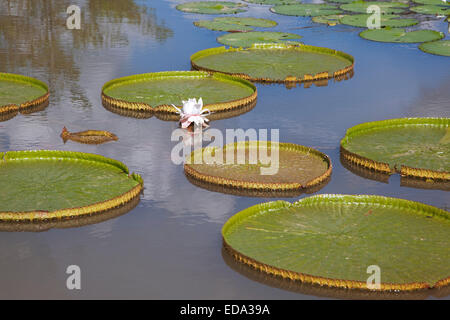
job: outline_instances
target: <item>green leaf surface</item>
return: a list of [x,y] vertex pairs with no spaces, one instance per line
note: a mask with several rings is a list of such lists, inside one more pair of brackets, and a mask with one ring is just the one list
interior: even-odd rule
[[445,6],[450,6],[450,2],[439,0],[411,0],[414,2],[420,4],[428,5]]
[[274,20],[247,17],[220,17],[212,20],[202,20],[194,22],[194,25],[212,30],[221,31],[238,31],[242,32],[251,31],[255,28],[252,27],[268,28],[276,26],[277,24]]
[[408,4],[400,2],[390,2],[372,1],[368,2],[364,1],[357,1],[350,3],[341,5],[340,8],[343,10],[354,12],[362,13],[366,14],[369,6],[375,5],[379,7],[382,14],[389,14],[402,13],[403,9],[398,8],[408,8]]
[[173,72],[165,72],[144,74],[116,79],[109,82],[104,86],[104,93],[109,96],[118,99],[130,102],[142,102],[154,107],[174,104],[178,106],[182,106],[182,100],[187,100],[190,98],[202,98],[205,105],[208,104],[227,102],[247,97],[253,94],[255,90],[249,83],[232,77],[216,75],[211,75],[205,72],[189,71]]
[[413,43],[426,42],[438,40],[443,38],[445,36],[441,33],[433,30],[424,29],[426,30],[419,30],[407,32],[405,29],[399,28],[383,28],[381,29],[375,29],[362,31],[359,35],[363,38],[369,40],[382,42],[405,43]]
[[407,119],[397,119],[365,123],[348,129],[346,135],[341,141],[341,145],[347,150],[358,155],[380,162],[388,163],[391,168],[397,167],[398,168],[402,165],[416,168],[427,169],[444,172],[450,172],[450,144],[444,143],[450,122],[449,118],[436,119],[430,118]]
[[286,40],[299,39],[303,37],[296,34],[291,33],[277,32],[246,32],[244,33],[232,33],[221,36],[217,39],[218,42],[229,46],[236,47],[250,47],[257,42],[259,44],[264,43],[275,43],[286,42]]
[[137,179],[128,176],[128,170],[125,165],[115,160],[93,155],[74,152],[58,151],[20,151],[5,153],[0,162],[0,212],[51,211],[85,206],[115,198],[127,192],[140,183]]
[[301,2],[301,0],[242,0],[249,3],[261,4],[266,5],[276,5],[289,4],[293,4]]
[[448,56],[450,56],[450,40],[441,40],[439,41],[427,42],[420,45],[419,48],[420,49],[425,52],[437,55]]
[[176,6],[177,9],[181,11],[190,13],[209,14],[233,14],[242,12],[246,11],[247,5],[240,3],[225,1],[202,1],[198,2],[189,2],[181,4]]
[[194,54],[191,58],[198,66],[221,72],[232,73],[243,73],[255,78],[267,78],[273,80],[283,80],[289,76],[295,76],[302,79],[305,74],[315,74],[326,71],[332,74],[336,71],[352,65],[354,59],[350,56],[331,49],[302,45],[298,46],[286,46],[281,44],[273,45],[269,45],[255,46],[248,49],[240,50],[236,49],[214,48],[201,51]]
[[292,204],[284,201],[269,202],[254,206],[237,213],[226,222],[222,230],[223,237],[227,244],[236,251],[260,263],[283,270],[330,279],[349,280],[366,283],[368,278],[367,267],[374,265],[379,266],[381,273],[381,284],[393,284],[426,283],[432,286],[438,281],[449,277],[450,253],[449,249],[450,217],[448,212],[437,208],[406,200],[376,196],[321,195],[302,199]]
[[47,86],[39,80],[19,75],[3,73],[0,73],[0,108],[5,105],[14,104],[19,105],[26,102],[31,101],[40,97],[46,94],[48,90]]
[[344,17],[346,15],[326,15],[324,16],[318,16],[312,17],[312,21],[316,23],[318,23],[332,25],[340,24],[340,19]]
[[433,15],[450,15],[450,8],[434,5],[421,5],[419,6],[411,7],[410,10],[417,13]]
[[[418,20],[411,18],[397,19],[401,16],[397,15],[385,14],[380,17],[380,27],[405,27],[414,25],[418,23]],[[368,19],[373,15],[370,14],[359,14],[355,15],[346,15],[339,20],[343,24],[359,27],[367,28],[367,23]]]
[[338,8],[332,5],[328,4],[294,4],[292,5],[281,5],[272,7],[270,10],[275,13],[284,15],[297,16],[321,16],[326,15],[339,14],[343,12]]

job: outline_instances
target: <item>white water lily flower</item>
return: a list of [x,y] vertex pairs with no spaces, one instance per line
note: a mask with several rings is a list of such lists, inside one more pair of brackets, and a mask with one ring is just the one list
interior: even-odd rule
[[182,100],[183,106],[181,110],[173,104],[171,105],[177,110],[180,115],[180,123],[182,128],[186,128],[193,123],[197,126],[202,126],[207,127],[206,122],[210,121],[205,117],[212,113],[207,109],[203,109],[203,101],[200,97],[198,101],[194,98],[183,101]]

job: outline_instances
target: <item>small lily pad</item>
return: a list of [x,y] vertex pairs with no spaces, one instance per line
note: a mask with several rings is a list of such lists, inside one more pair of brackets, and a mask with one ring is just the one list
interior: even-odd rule
[[248,17],[222,17],[211,20],[202,20],[194,22],[194,25],[212,30],[219,31],[228,31],[226,32],[235,31],[244,32],[249,31],[253,31],[254,27],[267,28],[273,27],[277,25],[275,21],[267,19],[254,18]]
[[[437,55],[448,56],[450,56],[450,40],[441,40],[439,41],[427,42],[420,45],[419,48],[420,49],[425,52]],[[448,132],[447,131],[447,136],[449,136]]]
[[402,13],[403,9],[398,8],[408,8],[408,4],[400,2],[387,2],[373,1],[369,2],[361,1],[357,1],[355,2],[349,3],[341,5],[340,8],[343,10],[354,12],[362,13],[366,14],[369,6],[375,5],[379,7],[382,14],[389,14]]
[[[326,194],[305,198],[293,203],[278,201],[263,203],[246,209],[232,216],[222,228],[222,233],[224,246],[238,262],[250,265],[260,272],[296,281],[322,286],[361,290],[394,291],[411,291],[433,287],[438,288],[444,287],[448,284],[450,259],[449,249],[450,213],[435,207],[407,200],[369,195],[332,195]],[[379,288],[368,286],[368,271],[372,265],[381,269],[381,279]]]
[[277,32],[246,32],[244,33],[232,33],[221,36],[217,39],[218,42],[227,45],[234,47],[250,47],[257,42],[259,44],[264,43],[276,43],[285,42],[288,40],[299,39],[303,37],[296,34],[291,33]]
[[450,8],[434,5],[421,5],[419,6],[411,7],[410,10],[417,13],[433,15],[441,15],[445,16],[446,15],[450,15]]
[[177,5],[176,8],[181,11],[190,13],[209,14],[233,14],[243,12],[245,12],[247,5],[239,3],[232,2],[226,1],[202,1],[198,2],[189,2]]
[[[380,27],[405,27],[414,25],[418,23],[418,20],[411,18],[397,19],[401,16],[397,15],[385,14],[386,15],[381,15],[380,20]],[[356,15],[347,15],[341,18],[340,21],[343,24],[359,27],[367,28],[367,23],[368,19],[373,15],[369,14],[358,14]]]
[[312,17],[312,21],[316,23],[326,24],[330,26],[333,26],[337,24],[340,24],[340,19],[344,17],[346,15],[339,14],[341,15],[332,15],[318,16]]
[[88,130],[80,132],[70,132],[64,127],[60,136],[63,139],[64,143],[68,140],[76,141],[77,142],[87,144],[100,144],[112,141],[117,141],[118,137],[114,134],[108,131],[98,130]]
[[339,14],[343,12],[338,8],[332,5],[328,4],[293,4],[291,5],[283,5],[275,6],[270,9],[273,12],[279,14],[293,16],[318,16]]
[[405,43],[416,43],[433,41],[438,40],[443,38],[445,36],[440,32],[426,29],[407,32],[405,29],[399,28],[384,28],[380,29],[375,29],[362,31],[359,35],[363,38],[369,40],[382,42]]

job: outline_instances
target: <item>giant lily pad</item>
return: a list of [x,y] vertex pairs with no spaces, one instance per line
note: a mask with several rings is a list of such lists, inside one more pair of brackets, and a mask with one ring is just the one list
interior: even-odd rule
[[201,1],[197,2],[189,2],[177,5],[176,8],[181,11],[190,13],[209,14],[233,14],[242,12],[246,11],[247,5],[239,3],[232,2],[226,1]]
[[446,6],[450,6],[450,3],[446,1],[440,0],[411,0],[414,2],[420,4],[429,5]]
[[450,56],[450,40],[441,40],[439,41],[427,42],[420,45],[419,48],[420,49],[425,52],[437,55],[448,56]]
[[353,57],[345,53],[330,49],[305,45],[265,44],[255,44],[250,48],[246,49],[238,48],[232,48],[226,49],[225,47],[213,48],[200,51],[191,56],[191,62],[193,67],[199,70],[214,71],[231,74],[253,81],[268,82],[301,82],[326,79],[334,77],[339,77],[353,71]]
[[313,22],[318,23],[326,24],[330,26],[333,26],[337,24],[340,24],[340,19],[344,17],[345,15],[340,14],[338,15],[333,15],[317,16],[313,17],[312,20]]
[[[412,18],[398,19],[401,16],[397,15],[385,14],[380,17],[380,27],[405,27],[414,25],[418,23],[418,20]],[[346,15],[339,20],[343,24],[359,27],[367,28],[367,22],[371,15],[369,14],[359,14],[355,15]]]
[[188,71],[174,71],[143,74],[116,79],[106,83],[103,88],[102,98],[105,105],[137,111],[176,114],[176,110],[172,104],[182,107],[182,101],[191,98],[203,98],[204,106],[213,112],[223,112],[249,105],[256,100],[257,93],[256,88],[252,83],[236,77],[222,74],[216,74],[212,75],[206,72]]
[[438,40],[444,37],[443,33],[428,29],[412,31],[407,32],[405,29],[399,28],[390,28],[386,27],[388,28],[366,30],[362,31],[359,35],[363,38],[369,40],[381,42],[406,43],[413,43],[426,42]]
[[39,150],[41,151],[12,151],[1,154],[0,171],[0,221],[36,221],[69,218],[97,213],[117,207],[139,196],[142,189],[143,182],[140,176],[135,174],[130,175],[127,167],[118,161],[97,155],[77,152]]
[[389,174],[398,172],[405,176],[446,181],[450,180],[450,118],[404,118],[364,123],[348,129],[346,135],[341,141],[341,154],[348,161],[372,170]]
[[293,4],[301,2],[301,0],[243,0],[243,1],[251,3],[261,4],[266,5],[274,5],[289,4]]
[[19,111],[24,113],[28,110],[44,105],[48,102],[49,92],[47,85],[39,80],[33,78],[15,74],[0,73],[0,117],[5,116],[6,118],[8,114],[16,115]]
[[341,5],[340,8],[343,10],[354,12],[363,13],[367,13],[367,8],[370,6],[375,5],[379,7],[382,14],[389,14],[402,13],[403,9],[398,8],[408,8],[408,4],[400,2],[390,2],[372,1],[368,2],[362,1],[357,1],[355,2],[349,3]]
[[434,5],[421,5],[419,6],[411,7],[410,10],[417,13],[433,15],[449,15],[450,13],[450,8]]
[[294,191],[305,190],[321,184],[330,176],[332,168],[330,159],[324,154],[314,149],[298,145],[286,143],[274,143],[263,141],[248,141],[229,144],[222,148],[216,147],[209,147],[195,150],[187,159],[185,166],[185,174],[195,180],[218,186],[227,186],[231,188],[249,190]]
[[[294,203],[279,201],[260,204],[241,211],[227,221],[222,230],[224,245],[232,254],[237,261],[250,265],[262,272],[297,281],[324,286],[351,289],[388,291],[394,290],[407,291],[448,285],[450,279],[449,275],[450,255],[449,249],[450,216],[449,212],[430,206],[408,200],[366,195],[320,195],[302,199]],[[367,287],[368,269],[371,265],[380,268],[380,288]]]
[[194,22],[194,25],[212,30],[221,31],[235,32],[240,31],[238,32],[252,31],[254,27],[267,28],[276,26],[277,24],[275,21],[267,19],[256,18],[246,17],[221,17],[211,20],[202,20]]
[[319,16],[337,14],[343,13],[339,9],[332,5],[326,4],[293,4],[291,5],[279,5],[271,8],[270,10],[275,13],[284,15],[297,16]]
[[218,42],[227,45],[234,47],[250,47],[255,43],[259,44],[266,43],[277,43],[290,42],[289,40],[302,38],[302,36],[295,34],[291,33],[277,32],[246,32],[244,33],[232,33],[221,36],[217,39]]

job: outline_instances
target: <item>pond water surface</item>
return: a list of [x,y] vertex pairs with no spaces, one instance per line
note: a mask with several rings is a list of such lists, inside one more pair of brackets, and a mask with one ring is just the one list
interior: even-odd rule
[[[170,154],[175,144],[169,137],[178,124],[157,119],[135,119],[111,113],[102,107],[100,95],[102,84],[114,78],[139,73],[190,69],[189,55],[206,48],[220,46],[214,39],[223,33],[195,27],[193,21],[207,16],[182,13],[173,8],[182,1],[85,0],[55,1],[9,0],[0,2],[0,71],[30,75],[48,83],[51,91],[50,105],[42,111],[28,115],[21,115],[0,124],[0,151],[31,149],[57,149],[95,153],[120,160],[144,178],[146,188],[138,206],[127,214],[101,223],[70,229],[54,229],[40,233],[22,232],[0,232],[0,298],[124,298],[175,299],[290,299],[317,298],[304,292],[293,292],[255,281],[230,268],[222,255],[221,228],[224,222],[236,212],[269,199],[222,194],[195,187],[185,177],[182,166],[171,163]],[[356,59],[353,79],[339,82],[330,81],[329,86],[287,89],[284,85],[258,85],[258,102],[255,108],[241,116],[212,122],[212,126],[224,131],[228,128],[280,129],[280,140],[314,147],[330,156],[333,163],[332,180],[317,193],[375,194],[414,200],[449,210],[449,192],[402,187],[398,176],[392,176],[388,184],[360,177],[343,167],[339,159],[339,143],[347,128],[362,122],[391,118],[431,116],[450,117],[450,58],[422,53],[415,44],[392,44],[367,41],[357,36],[360,29],[347,26],[330,27],[312,23],[310,18],[288,17],[269,13],[269,6],[250,5],[250,11],[239,16],[268,17],[280,23],[273,30],[299,33],[306,44],[329,47],[349,53]],[[65,145],[59,135],[64,125],[71,131],[94,129],[111,131],[119,137],[119,141],[96,146],[83,145],[68,141]],[[66,7],[78,3],[82,11],[82,30],[66,30]],[[82,289],[70,291],[66,287],[66,267],[73,264],[80,266],[82,273]],[[431,16],[420,24],[447,33],[448,24]]]

